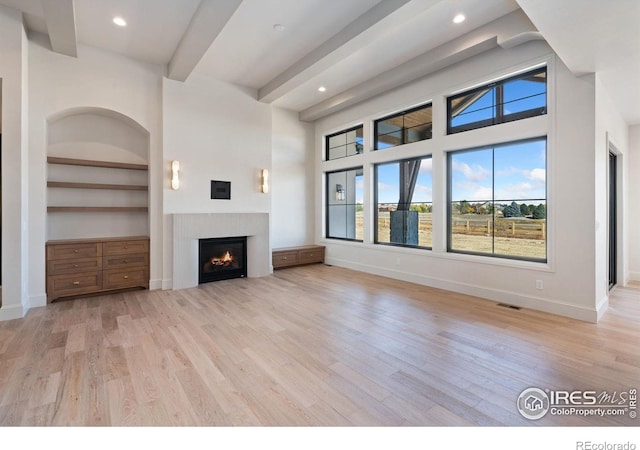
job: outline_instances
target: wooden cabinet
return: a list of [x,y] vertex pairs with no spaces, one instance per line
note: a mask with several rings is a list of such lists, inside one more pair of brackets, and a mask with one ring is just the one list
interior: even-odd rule
[[272,254],[272,264],[274,269],[276,269],[314,263],[324,263],[324,258],[325,246],[311,245],[306,246],[285,248],[273,249]]
[[120,237],[116,238],[65,240],[50,241],[46,244],[47,274],[47,298],[49,302],[62,297],[93,293],[126,288],[148,288],[149,274],[149,239],[145,237]]

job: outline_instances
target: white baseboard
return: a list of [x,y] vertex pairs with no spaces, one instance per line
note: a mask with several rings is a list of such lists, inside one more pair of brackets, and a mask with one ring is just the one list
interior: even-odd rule
[[163,279],[161,283],[161,289],[164,290],[172,290],[173,288],[173,280],[171,279]]
[[[332,258],[326,258],[325,263],[331,265],[347,268],[377,275],[437,288],[459,293],[487,299],[525,308],[541,311],[592,323],[596,323],[599,317],[598,310],[533,296],[525,295],[519,293],[469,284],[420,275],[411,274],[387,268],[383,268]],[[605,307],[602,312],[606,311]]]
[[636,282],[640,281],[640,272],[629,272],[628,280],[631,281],[636,281]]
[[607,310],[609,306],[609,297],[605,296],[597,302],[596,308],[597,316],[597,321],[599,321]]
[[149,281],[149,290],[153,290],[162,289],[163,284],[163,280],[159,279],[153,279]]
[[30,308],[46,306],[47,304],[47,298],[46,293],[45,293],[34,296],[29,297],[29,306]]
[[0,310],[0,321],[3,321],[16,319],[23,318],[27,312],[22,305],[13,305],[11,306],[3,306]]

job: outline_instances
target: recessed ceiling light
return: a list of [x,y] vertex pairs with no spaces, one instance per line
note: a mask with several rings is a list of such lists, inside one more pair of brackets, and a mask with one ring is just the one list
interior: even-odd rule
[[455,16],[453,20],[454,23],[459,24],[463,22],[466,18],[463,14],[459,14]]
[[284,31],[285,27],[284,25],[280,24],[274,24],[273,27],[274,31],[281,32],[279,31]]
[[319,92],[324,92],[326,91],[326,87],[322,86],[321,85],[318,89]]
[[126,21],[121,17],[117,16],[113,18],[113,23],[121,27],[123,27],[127,25]]

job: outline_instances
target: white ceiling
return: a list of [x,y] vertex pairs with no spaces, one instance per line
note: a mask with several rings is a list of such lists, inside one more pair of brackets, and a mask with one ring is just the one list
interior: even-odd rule
[[[640,1],[632,0],[400,0],[0,0],[0,4],[22,11],[27,31],[48,34],[54,51],[81,58],[76,45],[89,45],[154,64],[166,65],[168,77],[184,81],[193,71],[256,90],[258,100],[298,111],[309,121],[420,76],[475,52],[486,50],[489,41],[473,50],[469,40],[462,45],[451,45],[475,34],[473,45],[481,42],[480,27],[521,8],[531,21],[525,20],[525,31],[539,31],[569,68],[577,74],[597,71],[628,123],[640,123],[640,26]],[[129,22],[126,28],[116,27],[110,20],[119,14]],[[468,19],[460,25],[452,24],[452,17],[462,11]],[[274,31],[274,24],[284,24],[284,31]],[[322,95],[316,89],[322,84],[328,88]]]

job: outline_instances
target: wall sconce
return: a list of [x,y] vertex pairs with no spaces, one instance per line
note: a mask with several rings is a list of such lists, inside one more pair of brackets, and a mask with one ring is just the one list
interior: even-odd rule
[[178,190],[180,185],[179,176],[180,165],[179,161],[175,160],[171,162],[171,172],[172,176],[171,181],[171,188],[174,190]]
[[261,174],[261,192],[265,194],[269,192],[269,173],[268,169],[262,169]]
[[342,185],[341,184],[337,184],[336,187],[336,199],[337,201],[341,201],[345,200],[345,191]]

